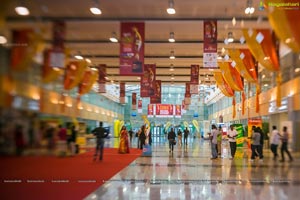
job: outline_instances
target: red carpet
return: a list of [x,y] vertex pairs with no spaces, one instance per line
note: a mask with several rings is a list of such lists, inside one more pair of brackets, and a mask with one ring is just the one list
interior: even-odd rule
[[[137,149],[131,149],[130,154],[118,154],[116,149],[105,149],[103,161],[93,161],[93,150],[89,152],[73,157],[60,158],[56,157],[45,157],[33,156],[16,158],[18,157],[1,157],[0,160],[0,199],[31,199],[29,200],[42,199],[82,199],[95,190],[105,182],[141,155],[141,151]],[[20,183],[17,181],[23,181]]]

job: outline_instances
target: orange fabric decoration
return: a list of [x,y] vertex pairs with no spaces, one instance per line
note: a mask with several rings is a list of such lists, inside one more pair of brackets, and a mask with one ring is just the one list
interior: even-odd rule
[[256,113],[259,113],[260,112],[260,108],[259,95],[261,92],[260,86],[257,84],[256,87],[256,97],[255,95],[256,101],[255,107],[256,109]]
[[233,107],[231,108],[233,108],[232,115],[233,120],[236,116],[236,103],[235,98],[234,96],[232,102]]
[[246,101],[245,93],[243,90],[241,94],[242,100],[242,115],[246,114],[245,113],[245,99]]
[[232,89],[227,83],[224,79],[221,72],[214,72],[214,78],[215,76],[216,83],[218,87],[223,94],[228,97],[232,97],[234,94],[234,90],[232,90]]
[[86,61],[74,61],[70,62],[66,69],[64,81],[64,89],[66,90],[70,90],[72,89],[79,84],[83,77],[88,64]]
[[218,62],[218,64],[220,67],[223,77],[227,83],[233,90],[238,91],[242,91],[243,89],[243,82],[239,73],[234,67],[231,66],[232,62]]

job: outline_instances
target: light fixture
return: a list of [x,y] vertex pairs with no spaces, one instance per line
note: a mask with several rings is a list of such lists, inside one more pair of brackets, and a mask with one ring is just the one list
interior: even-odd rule
[[300,72],[300,68],[299,67],[295,69],[295,73],[296,73]]
[[171,51],[169,59],[170,58],[171,59],[175,59],[174,51]]
[[171,80],[174,80],[175,78],[173,73],[171,76]]
[[227,39],[228,43],[232,43],[234,41],[233,34],[232,32],[228,32],[228,38]]
[[0,35],[0,44],[6,44],[7,42],[7,40],[5,36],[4,35]]
[[173,0],[169,0],[169,7],[167,9],[167,13],[171,15],[176,13],[175,9],[174,8],[174,1]]
[[90,64],[91,64],[91,60],[88,58],[86,58],[85,61]]
[[99,4],[98,0],[94,0],[94,6],[90,7],[90,10],[92,14],[97,15],[101,15],[102,13],[102,12],[99,7]]
[[171,63],[169,71],[174,71],[174,65],[172,64]]
[[80,52],[78,52],[75,56],[74,54],[74,58],[75,58],[79,60],[83,60],[83,55],[82,57]]
[[24,6],[24,2],[20,0],[19,2],[19,6],[18,4],[15,8],[16,13],[19,15],[26,16],[30,14],[30,12],[28,8]]
[[175,42],[174,33],[175,32],[170,32],[170,35],[168,40],[170,41],[168,42]]
[[235,26],[236,24],[236,18],[234,16],[232,20],[232,25]]
[[253,6],[252,1],[253,0],[247,0],[247,2],[245,10],[245,14],[249,14],[250,15],[254,13],[255,9]]
[[110,36],[110,41],[114,43],[117,43],[118,41],[117,37],[116,39],[116,34],[117,33],[113,32],[111,38]]

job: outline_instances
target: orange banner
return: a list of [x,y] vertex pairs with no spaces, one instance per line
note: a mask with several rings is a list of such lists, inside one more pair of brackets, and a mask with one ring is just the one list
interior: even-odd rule
[[233,90],[238,91],[242,91],[243,89],[243,82],[239,73],[236,69],[236,67],[235,69],[236,63],[230,62],[218,62],[218,64],[220,67],[223,77],[228,84]]
[[216,83],[218,87],[223,94],[228,97],[232,97],[234,94],[234,90],[232,90],[232,89],[227,83],[224,79],[221,72],[214,72],[214,78],[215,76]]
[[93,85],[96,81],[98,77],[98,70],[93,68],[94,69],[90,69],[86,70],[83,78],[79,86],[79,94],[80,96],[89,92],[91,89]]
[[[266,7],[267,9],[269,22],[276,34],[280,39],[283,42],[292,49],[293,52],[300,52],[300,22],[299,18],[300,20],[299,4],[299,0],[265,0]],[[288,6],[284,6],[284,4],[282,3],[287,3],[290,5]],[[283,5],[283,6],[275,6],[277,5]]]
[[66,68],[64,80],[64,89],[66,90],[70,90],[77,86],[79,84],[83,77],[88,64],[86,61],[71,61],[67,66]]

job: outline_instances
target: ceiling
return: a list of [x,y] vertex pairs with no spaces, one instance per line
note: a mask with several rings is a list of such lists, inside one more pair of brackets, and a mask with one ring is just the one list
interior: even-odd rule
[[[19,16],[15,13],[14,8],[19,1],[11,0],[5,11],[6,23],[3,32],[8,36],[12,29],[27,27],[31,27],[38,31],[42,31],[45,40],[50,47],[52,33],[51,29],[53,20],[65,20],[67,28],[67,33],[65,46],[71,50],[71,56],[80,53],[85,57],[90,59],[94,65],[101,64],[106,64],[108,67],[107,73],[110,80],[119,81],[127,81],[125,83],[134,85],[139,83],[138,77],[126,76],[119,76],[119,43],[110,43],[109,38],[113,32],[120,36],[120,22],[127,21],[134,21],[145,22],[145,63],[150,64],[155,63],[157,67],[156,71],[158,80],[162,80],[163,84],[183,84],[190,80],[190,64],[200,64],[200,80],[202,84],[214,84],[214,80],[212,76],[212,71],[202,68],[203,44],[203,19],[218,19],[218,53],[223,48],[247,48],[247,44],[241,44],[239,40],[242,35],[242,28],[269,28],[270,26],[267,20],[266,11],[258,11],[260,0],[253,0],[253,5],[256,9],[255,13],[248,17],[244,12],[246,5],[246,0],[212,0],[208,1],[192,0],[175,0],[176,15],[167,15],[168,0],[99,0],[99,6],[102,11],[102,15],[96,16],[89,12],[89,7],[95,2],[91,0],[38,0],[24,1],[25,5],[30,9],[30,16]],[[229,31],[233,32],[236,41],[226,46],[223,41],[227,36]],[[168,43],[169,32],[174,32],[176,41],[175,43]],[[175,51],[176,60],[169,59],[170,51]],[[174,71],[170,71],[170,64],[174,65]],[[235,27],[232,22],[234,16],[236,20]],[[170,79],[173,73],[175,79]]]

